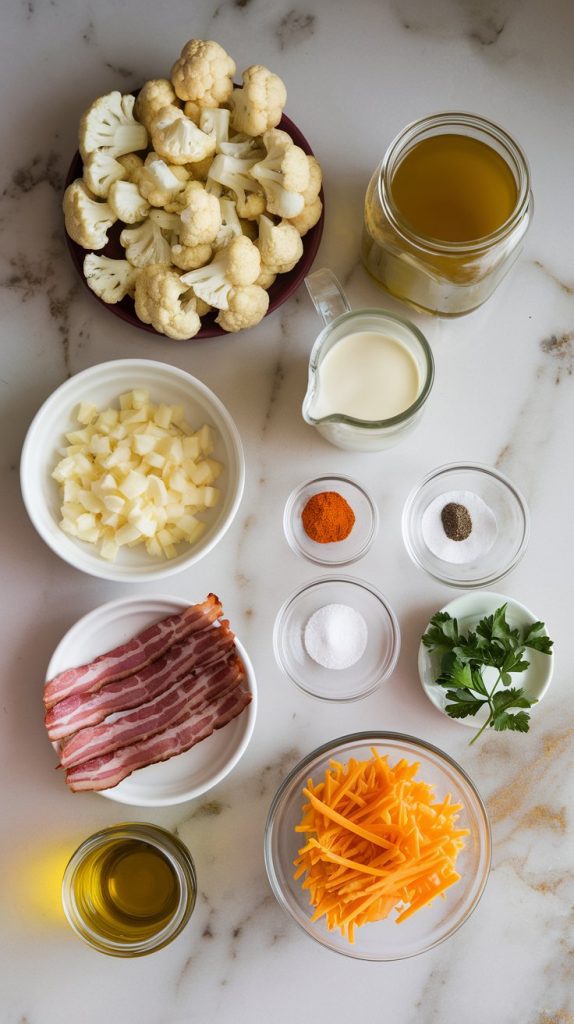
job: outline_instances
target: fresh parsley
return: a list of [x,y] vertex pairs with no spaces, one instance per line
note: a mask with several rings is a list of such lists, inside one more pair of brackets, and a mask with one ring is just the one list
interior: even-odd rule
[[[421,641],[428,650],[441,656],[440,673],[435,682],[446,688],[447,703],[445,709],[449,716],[456,719],[471,717],[486,705],[489,712],[487,719],[470,742],[474,743],[488,726],[498,731],[508,730],[528,732],[530,717],[527,711],[536,701],[528,697],[523,689],[512,685],[512,675],[526,671],[530,663],[524,656],[528,648],[551,656],[553,642],[546,634],[544,623],[536,622],[522,629],[510,627],[506,619],[507,603],[479,622],[475,630],[460,634],[457,620],[444,611],[434,615]],[[494,668],[498,673],[493,683],[486,685],[483,673],[486,668]]]

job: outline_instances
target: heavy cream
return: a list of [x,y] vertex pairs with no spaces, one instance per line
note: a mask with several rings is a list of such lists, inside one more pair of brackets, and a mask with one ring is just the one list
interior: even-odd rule
[[386,334],[374,331],[360,331],[342,336],[327,353],[318,367],[317,389],[313,404],[313,414],[317,419],[337,413],[362,420],[371,421],[385,420],[400,414],[413,404],[421,391],[421,379],[416,360],[406,346]]

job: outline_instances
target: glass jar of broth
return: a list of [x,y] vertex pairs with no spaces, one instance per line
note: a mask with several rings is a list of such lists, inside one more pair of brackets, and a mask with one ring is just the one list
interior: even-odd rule
[[136,957],[156,951],[171,942],[181,931],[191,916],[196,900],[196,876],[193,860],[187,848],[177,837],[157,826],[145,823],[127,823],[107,828],[89,837],[74,853],[65,870],[62,886],[62,902],[68,922],[79,937],[99,952],[120,957]]
[[517,257],[534,210],[528,164],[520,147],[502,128],[483,118],[465,113],[442,113],[422,119],[406,127],[391,144],[368,186],[365,202],[365,218],[361,252],[363,262],[370,274],[394,296],[428,312],[444,316],[458,316],[479,307],[494,291]]

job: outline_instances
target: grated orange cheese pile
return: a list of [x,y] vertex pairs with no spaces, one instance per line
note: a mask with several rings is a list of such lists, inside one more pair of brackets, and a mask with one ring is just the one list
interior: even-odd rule
[[400,923],[431,902],[461,878],[454,866],[469,830],[455,828],[461,804],[452,804],[450,793],[440,802],[435,802],[433,786],[415,778],[420,765],[401,759],[393,766],[373,748],[371,759],[364,761],[351,760],[345,765],[332,760],[323,781],[314,786],[311,778],[303,792],[306,799],[301,822],[294,830],[305,835],[307,840],[295,861],[295,879],[305,876],[302,886],[309,892],[310,903],[315,909],[312,922],[324,916],[329,930],[338,929],[353,944],[355,927],[385,918],[396,908],[396,923]]

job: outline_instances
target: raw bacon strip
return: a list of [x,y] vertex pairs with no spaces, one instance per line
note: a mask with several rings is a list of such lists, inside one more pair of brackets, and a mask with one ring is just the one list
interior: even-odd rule
[[230,653],[234,645],[234,635],[225,619],[219,626],[213,626],[190,636],[181,644],[174,644],[163,657],[156,660],[139,672],[104,686],[94,694],[80,694],[68,696],[46,712],[45,721],[50,739],[55,740],[72,734],[82,728],[102,722],[109,714],[133,708],[158,696],[193,669],[203,669]]
[[218,697],[241,683],[246,676],[241,660],[235,655],[230,659],[216,663],[198,676],[186,676],[160,696],[134,710],[118,715],[98,726],[81,730],[63,744],[61,750],[60,763],[61,767],[69,768],[131,744],[140,742],[176,724],[186,718],[192,711],[204,709]]
[[218,598],[210,593],[205,602],[188,608],[180,613],[169,616],[147,628],[126,643],[99,656],[92,663],[63,671],[44,685],[44,704],[48,708],[72,693],[95,692],[105,684],[132,674],[158,658],[171,646],[191,633],[203,630],[222,614],[222,608]]
[[163,761],[186,751],[218,729],[224,726],[243,711],[252,700],[251,693],[240,686],[218,698],[204,711],[196,711],[185,721],[139,743],[122,748],[112,753],[85,762],[67,771],[66,781],[72,791],[99,791],[115,787],[125,778],[138,769]]

